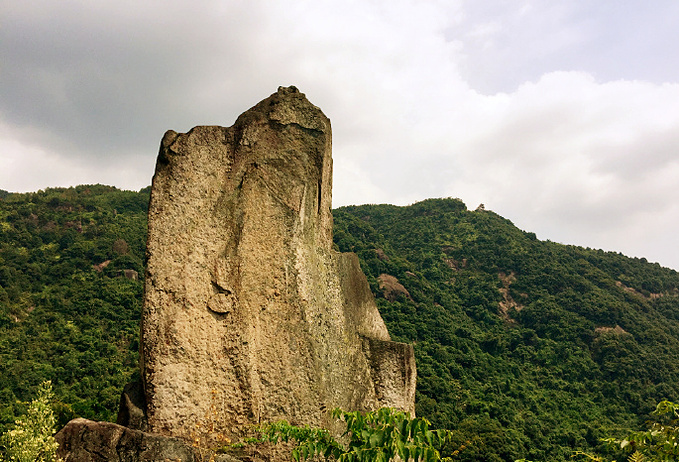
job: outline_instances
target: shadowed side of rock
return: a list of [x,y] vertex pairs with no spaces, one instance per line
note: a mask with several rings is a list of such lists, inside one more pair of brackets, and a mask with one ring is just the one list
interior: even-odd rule
[[146,405],[144,392],[142,383],[139,381],[129,383],[124,387],[119,404],[119,408],[116,423],[123,426],[136,430],[147,431],[148,427],[146,416]]
[[60,445],[56,455],[66,462],[107,462],[111,461],[130,462],[177,460],[185,462],[195,462],[197,458],[189,443],[181,439],[150,434],[108,422],[96,422],[84,419],[74,419],[54,436]]

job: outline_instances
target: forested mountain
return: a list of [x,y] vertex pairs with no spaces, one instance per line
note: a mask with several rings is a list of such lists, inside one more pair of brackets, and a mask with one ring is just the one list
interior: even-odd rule
[[[596,446],[600,437],[616,433],[621,427],[637,428],[660,399],[679,399],[679,272],[613,253],[540,241],[491,211],[468,211],[461,201],[453,199],[430,199],[405,208],[379,204],[335,210],[335,239],[341,250],[357,252],[377,298],[379,308],[394,338],[415,343],[418,368],[417,413],[430,419],[434,425],[458,430],[461,441],[472,441],[462,455],[462,460],[512,460],[521,457],[537,460],[567,460],[575,448]],[[389,295],[390,281],[381,274],[395,276],[408,294]]]
[[98,185],[9,195],[0,200],[0,425],[11,423],[22,410],[15,400],[29,400],[42,380],[52,380],[56,394],[63,403],[57,407],[63,423],[75,415],[104,420],[114,420],[121,389],[137,368],[139,319],[143,286],[143,264],[146,234],[146,213],[150,189],[136,193]]
[[[352,206],[335,210],[335,242],[340,250],[357,252],[393,338],[415,344],[418,368],[417,412],[437,426],[455,430],[459,444],[465,444],[459,460],[508,461],[523,457],[536,460],[567,460],[575,449],[590,449],[598,444],[598,438],[640,426],[659,399],[679,400],[679,272],[618,254],[542,241],[489,210],[470,211],[457,199],[431,199],[406,207],[383,205]],[[98,185],[1,196],[0,201],[0,425],[8,425],[23,408],[15,401],[28,399],[42,380],[53,380],[62,422],[76,415],[97,419],[114,419],[121,387],[137,373],[138,326],[143,282],[143,261],[149,188],[136,193]]]

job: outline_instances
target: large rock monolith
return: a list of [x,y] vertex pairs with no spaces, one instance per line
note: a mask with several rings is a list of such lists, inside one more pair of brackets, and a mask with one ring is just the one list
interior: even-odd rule
[[184,134],[168,131],[162,141],[153,183],[149,212],[148,259],[141,339],[142,369],[148,431],[188,439],[208,423],[231,438],[242,435],[251,425],[285,418],[294,424],[330,425],[328,411],[336,406],[346,410],[367,410],[388,406],[414,412],[415,368],[412,346],[391,341],[355,254],[340,254],[332,249],[331,189],[332,185],[331,132],[329,119],[293,86],[276,92],[240,116],[232,127],[199,126]]

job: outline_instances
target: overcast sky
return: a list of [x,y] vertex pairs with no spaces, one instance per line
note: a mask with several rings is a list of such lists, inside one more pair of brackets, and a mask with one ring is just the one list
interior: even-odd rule
[[0,0],[0,189],[19,192],[87,183],[103,183],[134,191],[150,184],[160,140],[167,128],[183,132],[199,124],[232,126],[237,116],[284,85],[295,85],[333,121],[334,165],[334,206],[368,203],[407,204],[430,197],[459,197],[471,210],[482,204],[542,239],[617,251],[679,269],[679,4],[674,0],[446,0],[331,1],[141,0]]

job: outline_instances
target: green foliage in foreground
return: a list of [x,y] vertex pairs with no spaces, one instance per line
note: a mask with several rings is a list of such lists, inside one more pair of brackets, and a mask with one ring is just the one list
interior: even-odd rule
[[664,400],[658,404],[652,415],[657,419],[648,423],[649,427],[646,431],[632,432],[623,440],[610,438],[604,440],[610,444],[619,447],[630,454],[629,460],[639,461],[660,462],[679,461],[679,404]]
[[[679,405],[663,399],[652,413],[655,420],[647,422],[648,430],[632,432],[623,439],[607,438],[602,439],[607,445],[626,454],[628,462],[675,462],[679,460]],[[616,462],[599,455],[581,451],[577,451],[573,457],[583,460],[598,462]],[[532,462],[525,459],[520,459],[515,462]]]
[[56,455],[58,444],[54,438],[56,419],[52,410],[51,404],[53,397],[51,382],[44,382],[38,390],[38,396],[31,402],[25,415],[16,421],[14,427],[0,436],[0,462],[55,462],[59,460]]
[[438,449],[445,446],[450,440],[451,432],[444,430],[429,430],[430,422],[423,418],[410,418],[409,414],[389,408],[382,408],[377,411],[365,413],[343,411],[335,408],[331,415],[347,424],[342,437],[349,438],[346,444],[334,438],[327,430],[315,428],[294,426],[284,421],[270,424],[261,428],[262,440],[275,443],[293,441],[297,445],[290,454],[294,460],[299,462],[319,456],[341,462],[387,462],[396,460],[418,462],[434,462],[452,460],[448,457],[442,458]]

